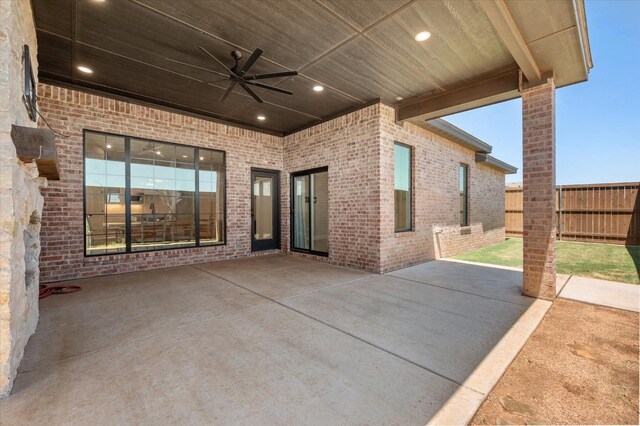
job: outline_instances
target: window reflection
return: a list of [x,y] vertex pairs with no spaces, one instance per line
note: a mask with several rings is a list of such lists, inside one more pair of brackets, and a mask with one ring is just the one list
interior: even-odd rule
[[88,254],[106,254],[122,252],[126,251],[125,202],[125,138],[101,134],[87,133],[85,147],[85,240]]
[[[86,132],[85,137],[85,213],[86,255],[94,255],[185,247],[224,243],[224,153],[204,149],[146,140]],[[196,224],[199,212],[200,241],[198,242]],[[127,168],[129,173],[129,198],[127,201]],[[198,182],[196,180],[196,171],[200,167]],[[196,212],[196,199],[201,207]],[[198,196],[196,182],[200,187]]]
[[461,226],[469,226],[468,211],[468,166],[464,164],[460,164],[460,178],[459,182],[460,200],[460,222]]
[[292,195],[293,209],[292,216],[293,238],[293,249],[327,254],[329,250],[329,211],[328,171],[325,169],[299,172],[292,176],[293,191]]
[[411,147],[398,143],[394,144],[394,208],[395,232],[411,231],[412,227],[411,193],[412,189],[411,164]]
[[224,158],[221,152],[199,150],[199,209],[200,245],[207,245],[224,242],[224,187],[225,183],[224,166]]
[[166,248],[195,246],[195,218],[194,214],[195,176],[194,148],[143,140],[130,139],[131,167],[131,250],[136,251]]

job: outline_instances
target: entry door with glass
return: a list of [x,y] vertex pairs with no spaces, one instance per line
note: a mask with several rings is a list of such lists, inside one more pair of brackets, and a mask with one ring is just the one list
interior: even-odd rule
[[252,225],[251,229],[252,235],[252,251],[279,249],[280,245],[279,230],[279,185],[279,176],[277,171],[262,170],[252,170],[252,198],[251,215]]
[[292,192],[291,199],[291,232],[292,250],[307,252],[320,255],[327,255],[329,248],[328,238],[329,216],[328,183],[328,168],[321,168],[292,174],[291,188]]

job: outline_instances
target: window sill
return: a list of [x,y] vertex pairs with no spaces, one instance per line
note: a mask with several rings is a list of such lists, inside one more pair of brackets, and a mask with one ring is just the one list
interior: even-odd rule
[[100,262],[102,261],[109,260],[113,256],[122,256],[124,257],[129,256],[133,258],[148,256],[149,253],[167,252],[190,253],[197,250],[217,247],[226,246],[227,242],[220,242],[216,243],[202,244],[199,246],[169,247],[146,250],[140,250],[128,252],[124,251],[108,253],[92,254],[84,254],[84,263]]
[[416,234],[417,233],[413,230],[409,230],[411,231],[407,231],[395,232],[394,235],[395,238],[410,238],[415,236]]

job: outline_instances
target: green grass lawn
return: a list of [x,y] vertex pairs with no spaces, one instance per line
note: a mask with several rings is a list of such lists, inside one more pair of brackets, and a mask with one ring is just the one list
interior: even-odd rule
[[[636,284],[640,284],[640,246],[626,246],[592,243],[582,243],[558,241],[556,246],[557,264],[557,272],[562,273]],[[457,259],[505,266],[522,267],[522,259],[523,243],[521,238],[508,238],[503,242],[454,257]]]

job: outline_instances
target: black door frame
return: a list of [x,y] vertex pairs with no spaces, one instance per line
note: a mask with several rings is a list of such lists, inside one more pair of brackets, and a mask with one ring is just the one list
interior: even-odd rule
[[[280,225],[280,206],[281,202],[280,195],[280,171],[267,169],[255,168],[251,168],[251,224],[250,228],[251,236],[251,248],[252,252],[268,250],[279,250],[281,246]],[[272,178],[274,183],[272,191],[272,220],[273,238],[262,240],[255,240],[255,216],[254,177],[256,176]]]
[[[295,177],[298,177],[308,175],[310,179],[312,174],[328,172],[328,166],[306,170],[295,172],[290,174],[290,250],[292,251],[306,253],[328,258],[329,253],[309,249],[297,248],[294,245],[295,219],[294,202],[295,192],[294,183]],[[311,230],[311,221],[309,221],[309,235],[312,239]]]

